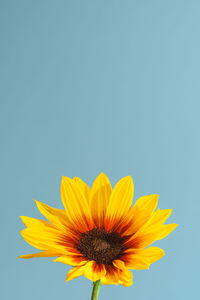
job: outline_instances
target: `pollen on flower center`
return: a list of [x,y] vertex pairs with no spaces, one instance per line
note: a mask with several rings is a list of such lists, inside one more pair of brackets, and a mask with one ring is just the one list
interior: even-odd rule
[[94,243],[94,248],[97,252],[98,251],[104,250],[110,248],[110,244],[105,241],[101,239],[95,239],[93,245]]
[[106,264],[111,264],[111,262],[119,257],[123,250],[123,245],[122,240],[119,235],[115,232],[106,232],[106,230],[104,229],[100,229],[96,228],[84,233],[83,233],[81,237],[77,246],[77,248],[83,255],[86,259],[93,260],[99,263]]

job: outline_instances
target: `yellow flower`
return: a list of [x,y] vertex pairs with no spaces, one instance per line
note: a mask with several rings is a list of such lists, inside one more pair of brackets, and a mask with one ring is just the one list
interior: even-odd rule
[[36,201],[37,206],[40,212],[46,217],[47,221],[26,217],[21,217],[23,222],[27,228],[21,231],[23,238],[31,245],[42,251],[34,254],[23,255],[19,258],[47,257],[57,257],[54,261],[73,266],[67,275],[67,281],[82,275],[95,282],[100,279],[103,284],[121,284],[129,287],[132,283],[132,274],[130,270],[149,269],[150,264],[158,260],[164,255],[164,251],[157,247],[153,247],[145,248],[155,241],[164,238],[176,228],[178,224],[163,224],[171,213],[171,209],[162,210],[158,209],[155,211],[158,201],[158,195],[154,195],[144,196],[138,199],[132,208],[133,191],[134,189],[132,180],[130,176],[121,179],[112,190],[109,180],[105,174],[101,173],[94,182],[91,189],[80,179],[76,177],[72,179],[65,177],[62,178],[61,187],[61,197],[65,210],[56,209],[40,202]]

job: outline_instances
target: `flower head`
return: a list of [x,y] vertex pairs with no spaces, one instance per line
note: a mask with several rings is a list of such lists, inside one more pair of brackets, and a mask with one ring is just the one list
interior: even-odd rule
[[106,175],[102,173],[95,179],[91,189],[80,179],[76,177],[72,179],[65,177],[62,178],[61,187],[61,197],[65,210],[56,209],[40,202],[36,201],[37,206],[40,212],[46,217],[47,221],[26,217],[21,217],[26,227],[21,232],[22,236],[28,243],[42,251],[35,254],[22,255],[21,258],[45,257],[57,257],[54,261],[73,266],[67,275],[67,281],[82,275],[93,281],[101,280],[102,284],[121,284],[129,287],[132,283],[132,274],[130,270],[148,269],[151,264],[158,260],[164,255],[164,251],[157,247],[149,247],[153,242],[164,238],[176,228],[177,224],[163,224],[171,213],[171,209],[160,210],[160,209],[155,210],[158,202],[158,195],[143,196],[137,200],[132,208],[133,190],[133,183],[130,176],[121,179],[113,189]]

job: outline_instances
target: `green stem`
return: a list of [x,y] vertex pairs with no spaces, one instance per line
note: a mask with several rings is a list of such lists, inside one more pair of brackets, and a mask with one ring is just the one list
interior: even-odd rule
[[92,293],[91,300],[97,300],[98,298],[99,291],[100,287],[102,284],[100,280],[96,280],[98,281],[93,282],[93,288]]

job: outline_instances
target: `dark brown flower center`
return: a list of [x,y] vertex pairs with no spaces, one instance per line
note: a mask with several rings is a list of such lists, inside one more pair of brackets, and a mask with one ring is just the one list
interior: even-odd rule
[[86,259],[93,260],[99,263],[106,264],[111,264],[111,262],[119,257],[123,250],[123,245],[122,240],[119,235],[115,232],[108,232],[107,233],[105,229],[94,229],[82,234],[78,244],[77,248],[83,255]]

